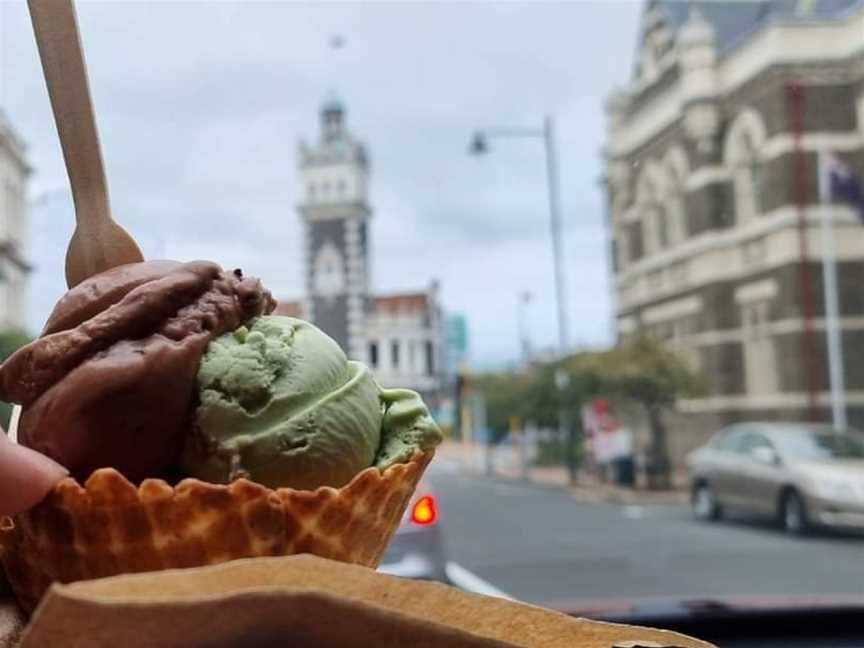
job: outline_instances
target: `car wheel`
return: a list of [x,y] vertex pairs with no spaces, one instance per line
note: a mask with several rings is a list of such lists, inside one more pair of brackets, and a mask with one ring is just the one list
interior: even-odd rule
[[717,501],[712,488],[706,483],[701,483],[694,489],[692,501],[693,512],[697,519],[705,521],[712,521],[719,520],[722,516],[722,509]]
[[790,535],[804,535],[809,529],[809,524],[807,516],[806,506],[801,496],[795,491],[789,491],[782,497],[779,515],[782,528]]

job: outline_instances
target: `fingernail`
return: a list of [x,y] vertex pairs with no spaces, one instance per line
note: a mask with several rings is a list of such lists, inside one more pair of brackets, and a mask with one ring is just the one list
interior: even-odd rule
[[46,470],[54,473],[60,477],[64,477],[70,475],[69,470],[56,461],[44,454],[26,447],[20,446],[21,450],[30,456],[32,461],[41,465]]

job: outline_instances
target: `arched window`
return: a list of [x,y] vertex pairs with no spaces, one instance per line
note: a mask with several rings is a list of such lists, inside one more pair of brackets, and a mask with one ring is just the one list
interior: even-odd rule
[[724,149],[725,163],[731,171],[735,201],[735,213],[736,223],[740,225],[757,217],[762,212],[761,201],[764,181],[762,163],[760,154],[766,138],[764,125],[761,118],[754,110],[748,109],[741,113],[735,120],[729,130]]
[[669,151],[664,161],[664,195],[661,201],[666,214],[666,222],[669,244],[675,245],[686,239],[689,234],[685,207],[686,179],[689,172],[686,157],[682,149],[676,147]]
[[669,217],[665,205],[659,204],[655,207],[655,232],[657,252],[670,246],[670,236]]
[[656,165],[652,162],[647,164],[638,179],[636,193],[636,208],[642,225],[641,232],[643,239],[640,246],[645,255],[650,255],[656,253],[664,249],[669,243],[667,216],[659,201],[659,189],[660,179]]
[[733,172],[733,178],[735,201],[736,217],[740,224],[756,217],[760,212],[760,197],[762,189],[762,175],[761,166],[756,149],[750,136],[744,135],[740,144],[739,154],[734,161]]

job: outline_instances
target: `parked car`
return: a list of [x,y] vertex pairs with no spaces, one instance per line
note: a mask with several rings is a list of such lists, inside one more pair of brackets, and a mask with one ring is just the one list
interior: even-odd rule
[[721,430],[703,447],[693,452],[688,458],[694,514],[702,520],[719,520],[727,510],[740,510],[774,516],[788,533],[800,534],[815,526],[848,528],[864,530],[864,436],[856,430],[838,430],[826,425],[797,423],[740,423]]
[[446,560],[443,545],[440,518],[437,500],[430,486],[425,482],[420,482],[382,560],[379,571],[408,578],[449,582],[446,572]]

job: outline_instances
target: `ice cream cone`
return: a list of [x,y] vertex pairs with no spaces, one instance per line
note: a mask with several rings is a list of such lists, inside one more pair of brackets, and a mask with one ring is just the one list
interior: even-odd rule
[[120,574],[209,565],[247,557],[276,556],[305,553],[376,568],[413,492],[435,451],[417,452],[408,462],[393,465],[384,472],[370,467],[341,488],[321,487],[316,490],[270,489],[243,479],[224,486],[188,479],[173,487],[161,480],[147,479],[137,488],[114,468],[96,470],[83,487],[71,477],[65,480],[37,507],[12,519],[0,520],[0,560],[21,606],[30,613],[52,583],[94,579]]

